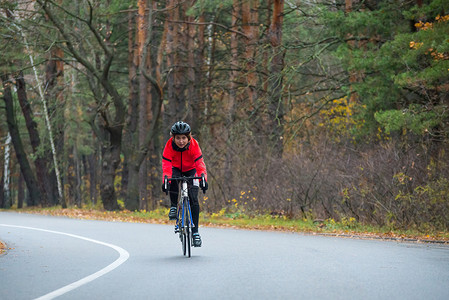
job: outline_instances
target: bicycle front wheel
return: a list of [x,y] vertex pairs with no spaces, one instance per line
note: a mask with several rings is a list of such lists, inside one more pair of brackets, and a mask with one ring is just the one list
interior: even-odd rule
[[180,232],[182,244],[182,248],[183,254],[185,257],[190,251],[188,241],[187,226],[189,218],[188,214],[188,210],[184,201],[183,200],[182,207],[182,215],[181,213],[182,218]]
[[185,229],[185,237],[187,241],[186,240],[187,255],[190,259],[191,255],[191,235],[190,226],[190,222],[188,222],[188,224]]
[[191,217],[190,212],[189,205],[188,201],[185,201],[183,206],[184,214],[184,229],[183,227],[185,245],[185,249],[183,248],[184,255],[190,258],[191,256]]
[[185,257],[187,250],[186,252],[187,248],[187,243],[188,237],[187,239],[186,234],[184,228],[183,228],[180,233],[182,245],[183,254]]

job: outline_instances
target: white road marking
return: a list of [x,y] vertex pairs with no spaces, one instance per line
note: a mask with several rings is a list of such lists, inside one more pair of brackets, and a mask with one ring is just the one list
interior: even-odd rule
[[108,273],[116,268],[125,262],[129,257],[129,253],[122,248],[111,244],[88,238],[77,235],[61,232],[43,229],[23,226],[12,225],[4,224],[0,224],[0,226],[18,228],[33,230],[63,235],[84,240],[105,246],[109,247],[115,250],[119,253],[119,258],[109,265],[102,269],[90,275],[70,284],[56,290],[40,297],[34,300],[46,300],[53,299],[79,287],[92,281]]

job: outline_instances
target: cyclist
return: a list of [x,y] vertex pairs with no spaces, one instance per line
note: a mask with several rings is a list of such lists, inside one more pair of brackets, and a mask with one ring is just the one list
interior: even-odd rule
[[[205,182],[196,179],[188,181],[189,189],[189,197],[191,206],[192,218],[195,227],[192,227],[193,247],[201,247],[202,242],[198,230],[199,212],[200,210],[198,198],[198,191],[200,186],[204,193],[208,188],[206,167],[203,159],[202,152],[197,141],[191,135],[191,130],[190,125],[182,121],[175,122],[171,129],[171,133],[172,137],[168,140],[165,146],[162,157],[163,181],[166,178],[179,177],[183,176],[187,177],[194,176],[201,176],[203,173],[205,177]],[[170,220],[175,220],[177,216],[177,206],[179,191],[179,182],[171,182],[168,188],[170,195],[171,208],[168,215]],[[163,183],[161,191],[167,192]]]

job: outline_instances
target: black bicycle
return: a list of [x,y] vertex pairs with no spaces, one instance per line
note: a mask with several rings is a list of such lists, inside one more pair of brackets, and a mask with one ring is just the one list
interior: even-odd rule
[[182,245],[183,255],[191,258],[192,234],[192,228],[194,228],[196,224],[193,224],[190,204],[190,200],[188,194],[188,180],[193,180],[197,179],[201,180],[205,182],[204,174],[200,177],[197,176],[191,177],[165,178],[164,182],[166,191],[166,194],[168,194],[168,181],[179,181],[181,184],[181,195],[180,199],[178,203],[176,224],[175,225],[175,233],[179,233],[179,237],[181,241]]

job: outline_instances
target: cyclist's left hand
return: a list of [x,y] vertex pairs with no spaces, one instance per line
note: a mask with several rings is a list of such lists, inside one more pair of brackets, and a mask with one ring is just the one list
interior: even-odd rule
[[206,180],[201,180],[200,185],[200,186],[203,191],[204,194],[208,188],[208,184]]
[[[168,190],[170,189],[170,182],[168,181],[167,180],[168,177],[166,175],[164,178],[164,181],[162,185],[162,191],[167,194],[168,194]],[[165,185],[165,184],[167,181],[167,189]]]
[[168,191],[169,190],[165,188],[165,183],[163,183],[162,186],[162,192],[167,193]]

